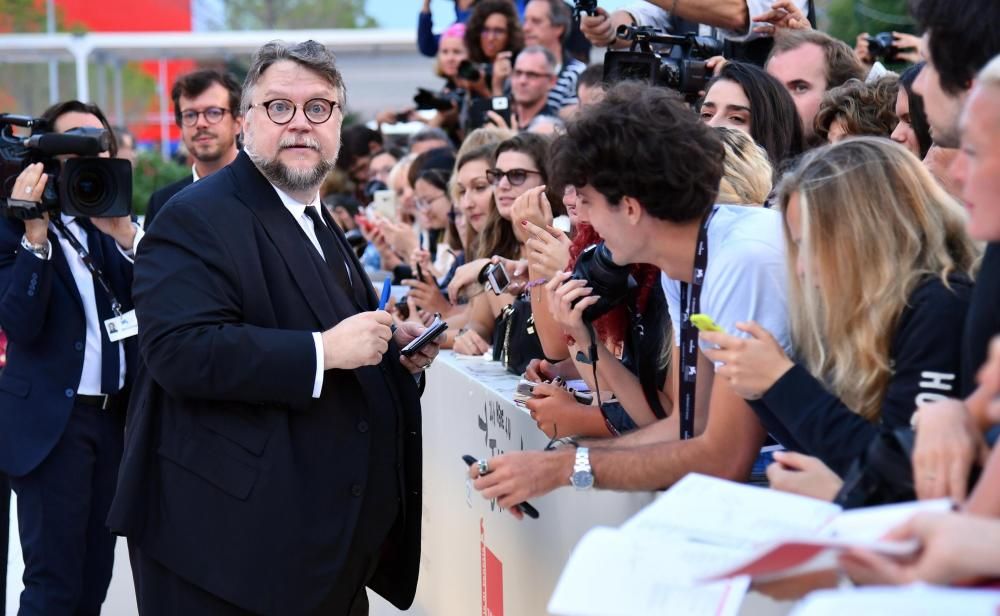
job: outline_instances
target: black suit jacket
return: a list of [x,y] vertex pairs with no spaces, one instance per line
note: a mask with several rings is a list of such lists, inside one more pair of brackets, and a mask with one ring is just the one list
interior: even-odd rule
[[[404,610],[413,601],[419,560],[421,509],[421,444],[419,396],[414,378],[398,363],[398,348],[393,342],[380,365],[349,371],[327,370],[320,400],[311,398],[317,362],[312,332],[323,331],[359,311],[346,294],[326,294],[308,240],[270,185],[243,152],[234,163],[177,195],[140,244],[136,262],[134,293],[140,327],[139,345],[143,366],[131,401],[126,449],[108,526],[181,577],[244,609],[267,614],[309,614],[318,597],[336,578],[358,525],[371,453],[386,449],[367,427],[376,413],[388,413],[397,432],[388,439],[400,463],[391,473],[398,481],[401,508],[370,587]],[[368,310],[378,305],[371,284],[359,262],[351,256],[351,275],[367,285]],[[344,247],[343,235],[328,216],[327,221]]]
[[156,191],[151,195],[148,203],[143,224],[143,229],[148,230],[153,220],[157,215],[163,206],[175,195],[185,188],[193,183],[193,175],[189,175]]

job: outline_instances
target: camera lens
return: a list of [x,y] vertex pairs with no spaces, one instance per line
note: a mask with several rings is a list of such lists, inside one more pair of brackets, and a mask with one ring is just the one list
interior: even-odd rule
[[108,190],[108,178],[97,169],[84,169],[72,179],[69,187],[71,196],[76,204],[83,210],[92,210],[104,206]]

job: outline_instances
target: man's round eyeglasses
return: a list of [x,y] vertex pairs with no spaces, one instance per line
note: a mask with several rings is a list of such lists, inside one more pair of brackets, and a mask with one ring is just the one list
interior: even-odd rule
[[487,180],[494,185],[498,185],[505,176],[512,186],[520,186],[526,181],[528,174],[535,174],[542,175],[539,171],[517,168],[506,171],[498,169],[487,169],[486,174]]
[[197,125],[199,116],[204,115],[206,122],[210,124],[215,124],[221,121],[229,109],[218,107],[209,107],[201,111],[191,110],[186,110],[180,113],[180,119],[183,126],[190,127]]
[[[251,105],[253,107],[263,107],[272,123],[283,125],[290,123],[298,110],[299,106],[287,99],[275,99]],[[337,101],[318,98],[314,98],[305,102],[301,107],[307,120],[313,124],[321,124],[329,120],[335,108],[341,106]]]

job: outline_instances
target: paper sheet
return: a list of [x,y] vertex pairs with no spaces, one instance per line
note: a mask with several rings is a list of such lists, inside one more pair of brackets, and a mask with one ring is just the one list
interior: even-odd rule
[[688,541],[678,536],[649,535],[599,527],[588,532],[573,551],[548,606],[550,613],[567,616],[610,616],[644,614],[683,614],[691,616],[735,616],[749,586],[749,578],[738,578],[710,584],[695,585],[694,579],[702,573],[740,556],[742,551]]
[[691,538],[722,545],[749,547],[793,536],[813,536],[842,511],[839,507],[824,501],[737,483],[691,472],[685,477],[626,523],[623,528],[633,530],[682,532]]
[[898,588],[873,587],[858,589],[814,592],[808,595],[793,612],[791,616],[842,616],[847,613],[853,616],[884,616],[888,614],[904,614],[908,616],[939,616],[943,615],[982,616],[995,616],[1000,610],[1000,592],[983,590],[969,590],[920,585]]

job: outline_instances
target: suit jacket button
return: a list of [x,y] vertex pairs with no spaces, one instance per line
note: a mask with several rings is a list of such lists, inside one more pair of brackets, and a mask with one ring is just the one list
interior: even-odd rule
[[33,290],[29,290],[27,293],[27,294],[29,297],[33,297],[35,295],[35,291]]
[[68,398],[72,398],[75,396],[75,392],[73,389],[67,388],[64,392],[65,396]]
[[84,345],[82,342],[78,341],[74,343],[74,347],[76,351],[83,351],[84,349]]
[[351,487],[351,492],[352,496],[356,497],[360,497],[363,491],[362,486],[358,484],[353,484]]
[[368,431],[369,427],[368,423],[366,421],[362,420],[358,422],[357,427],[358,431],[362,433],[366,433]]

